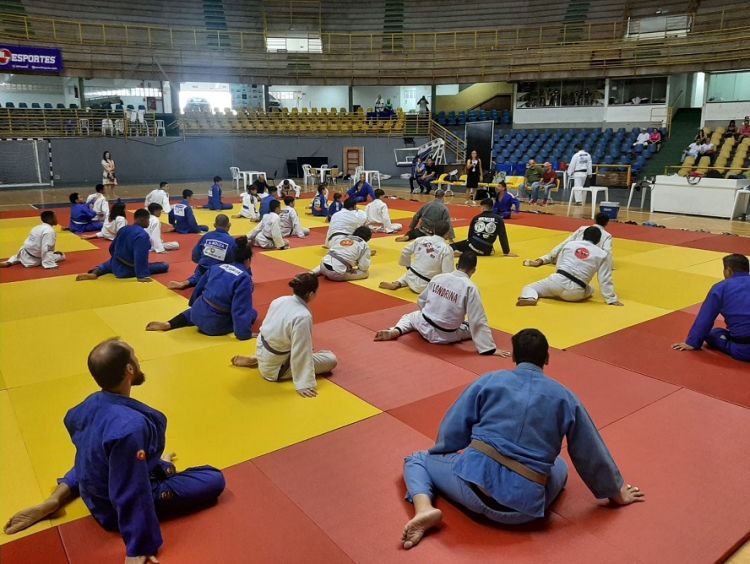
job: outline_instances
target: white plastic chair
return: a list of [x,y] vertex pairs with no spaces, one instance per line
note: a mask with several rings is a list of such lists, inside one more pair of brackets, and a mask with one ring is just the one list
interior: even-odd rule
[[241,175],[239,167],[229,167],[232,179],[235,185],[235,188],[238,194],[240,191],[240,181],[243,180],[244,185],[244,179],[243,175]]
[[[641,193],[640,207],[641,211],[643,209],[646,197],[646,190],[650,193],[653,189],[653,185],[650,181],[649,183],[643,182],[641,185],[642,195]],[[628,200],[626,208],[628,210],[630,209],[635,190],[639,183],[637,182],[632,182],[630,190]]]
[[134,136],[132,135],[138,136],[138,112],[135,110],[127,110],[126,114],[128,122],[128,129],[129,135]]
[[86,131],[86,135],[90,135],[90,119],[88,118],[79,118],[79,131],[80,131],[82,135],[84,130]]
[[[748,212],[750,208],[750,187],[747,186],[739,190],[737,190],[735,198],[734,205],[732,209],[732,215],[728,218],[731,220],[736,217],[743,216],[747,216]],[[747,197],[744,207],[744,212],[738,212],[738,205],[741,197]]]
[[142,127],[145,130],[146,136],[150,136],[150,131],[149,126],[145,118],[145,110],[137,110],[137,118],[139,130],[140,131]]
[[114,122],[114,127],[115,133],[120,135],[124,135],[124,120],[122,119],[115,119]]
[[114,124],[111,118],[105,118],[101,120],[101,131],[102,135],[108,135],[106,134],[114,135]]
[[303,174],[303,184],[306,185],[310,183],[314,185],[316,176],[312,171],[312,166],[308,164],[302,164]]
[[605,201],[609,201],[608,191],[608,187],[600,186],[593,186],[589,187],[585,187],[571,190],[569,200],[567,211],[568,216],[570,213],[575,191],[580,190],[583,196],[583,203],[585,206],[586,198],[586,194],[591,194],[592,202],[592,211],[591,218],[595,219],[597,198],[599,192],[604,192],[605,196]]
[[157,138],[159,136],[166,136],[165,120],[164,120],[158,119],[160,120],[155,120],[156,134]]

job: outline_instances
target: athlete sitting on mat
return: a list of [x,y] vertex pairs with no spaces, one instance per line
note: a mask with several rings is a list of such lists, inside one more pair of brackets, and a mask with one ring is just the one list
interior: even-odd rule
[[[564,245],[572,241],[579,241],[583,239],[583,235],[588,226],[581,226],[566,239],[551,250],[549,254],[533,260],[525,260],[522,265],[530,267],[539,267],[548,264],[555,264]],[[592,227],[598,228],[601,232],[601,239],[596,245],[606,252],[612,255],[613,247],[613,237],[606,229],[610,219],[609,215],[605,213],[597,213],[595,219],[595,223]]]
[[130,397],[132,387],[144,384],[145,378],[133,349],[123,341],[111,339],[96,346],[88,356],[88,369],[101,390],[90,395],[81,403],[67,412],[64,423],[76,448],[75,466],[63,477],[50,497],[40,504],[20,511],[10,518],[3,529],[6,534],[17,533],[54,514],[79,495],[97,522],[107,530],[119,531],[126,546],[127,562],[157,562],[156,555],[162,543],[159,518],[203,509],[215,503],[226,485],[221,471],[210,466],[197,466],[177,473],[173,463],[175,454],[164,454],[167,418],[162,413]]
[[470,385],[448,411],[442,421],[435,446],[428,451],[417,452],[406,458],[404,468],[407,497],[415,506],[415,516],[406,524],[402,536],[403,547],[409,549],[418,544],[427,530],[436,526],[442,521],[442,512],[431,504],[438,493],[476,514],[505,525],[523,524],[542,517],[566,484],[568,469],[560,454],[563,439],[567,438],[567,450],[576,469],[586,485],[599,500],[609,498],[613,504],[624,505],[645,500],[644,494],[636,487],[625,483],[612,457],[585,408],[573,393],[544,374],[543,367],[549,363],[548,343],[544,335],[536,329],[524,329],[512,337],[514,370],[490,372]]
[[[672,349],[684,351],[700,350],[704,342],[711,348],[722,352],[737,360],[750,361],[750,264],[747,257],[739,254],[731,254],[723,258],[724,280],[714,285],[710,290],[704,302],[685,342],[672,345]],[[719,314],[725,319],[727,329],[713,327],[713,323]]]
[[493,254],[495,240],[499,239],[504,257],[516,257],[517,255],[511,253],[503,217],[493,212],[493,201],[488,198],[481,200],[483,211],[472,219],[467,240],[456,242],[451,245],[457,256],[469,249],[481,256],[489,256]]
[[54,228],[58,223],[55,212],[50,210],[44,210],[40,216],[42,223],[33,228],[16,255],[12,256],[7,260],[0,262],[0,267],[4,268],[20,263],[25,267],[32,267],[41,266],[46,269],[58,268],[58,263],[65,259],[65,255],[55,250],[56,242],[56,232]]

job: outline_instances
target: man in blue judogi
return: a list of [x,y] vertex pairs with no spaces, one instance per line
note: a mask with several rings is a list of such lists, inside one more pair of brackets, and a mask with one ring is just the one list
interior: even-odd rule
[[231,226],[228,216],[224,214],[217,214],[214,225],[215,230],[205,234],[194,248],[192,252],[192,261],[197,264],[195,271],[191,277],[183,281],[172,281],[166,286],[171,289],[183,289],[196,286],[199,280],[208,269],[215,264],[230,263],[234,262],[234,255],[236,247],[236,239],[228,233]]
[[166,416],[158,411],[130,397],[131,387],[143,384],[146,379],[132,348],[123,341],[112,339],[96,346],[88,356],[88,368],[102,390],[88,396],[83,402],[68,411],[64,423],[76,448],[75,466],[62,478],[52,495],[45,502],[15,514],[4,527],[7,534],[16,533],[55,513],[79,495],[97,522],[107,530],[119,531],[125,544],[128,561],[156,562],[156,555],[163,542],[159,522],[160,517],[191,512],[213,505],[226,486],[221,471],[210,466],[198,466],[177,473],[173,462],[174,454],[163,455],[165,447]]
[[147,209],[138,209],[134,215],[134,224],[121,228],[110,245],[109,251],[112,258],[85,274],[78,275],[76,280],[92,280],[106,274],[112,273],[118,278],[130,278],[135,277],[140,282],[152,282],[151,275],[165,273],[169,268],[168,264],[162,262],[148,263],[151,241],[147,231],[150,215]]
[[259,215],[261,219],[270,212],[270,206],[271,202],[278,199],[278,189],[274,186],[270,186],[268,189],[268,196],[262,199],[259,208]]
[[221,186],[222,178],[216,175],[213,179],[214,184],[211,187],[207,205],[202,207],[212,210],[225,210],[232,209],[232,204],[222,202],[221,195],[222,197],[222,190]]
[[314,198],[311,207],[311,215],[318,217],[328,217],[328,191],[325,184],[320,184],[317,190],[317,194]]
[[342,194],[338,192],[333,194],[333,199],[331,203],[328,208],[326,220],[328,222],[330,222],[333,215],[334,215],[343,209]]
[[94,221],[98,214],[78,196],[80,195],[76,192],[69,195],[70,204],[72,204],[70,217],[69,230],[74,233],[79,233],[101,231],[103,224],[101,221]]
[[[711,348],[722,352],[737,360],[750,362],[750,262],[747,257],[739,254],[731,254],[723,258],[724,280],[714,285],[709,292],[690,331],[686,342],[673,345],[674,350],[700,350],[704,342]],[[725,319],[727,329],[712,327],[719,313]]]
[[169,223],[175,227],[175,232],[182,234],[198,233],[208,231],[208,226],[198,224],[191,206],[190,201],[193,195],[193,190],[185,189],[182,193],[183,199],[178,203],[173,206],[169,214]]
[[496,214],[500,215],[503,219],[512,219],[512,210],[515,209],[515,213],[520,213],[520,200],[507,191],[507,187],[505,182],[500,182],[499,185],[494,206],[492,211]]
[[237,242],[233,264],[218,264],[213,266],[200,278],[189,302],[190,308],[167,322],[154,321],[147,324],[146,331],[167,331],[189,326],[197,326],[200,332],[212,336],[224,335],[233,332],[238,340],[249,340],[252,336],[251,328],[257,317],[257,313],[253,306],[252,296],[254,287],[250,271],[252,249],[245,238],[240,238]]
[[366,203],[368,199],[375,200],[375,196],[373,188],[366,180],[366,176],[364,173],[360,175],[359,181],[347,191],[348,198],[352,198],[356,203]]
[[548,344],[544,335],[536,329],[525,329],[513,336],[513,357],[517,369],[488,373],[470,385],[449,410],[443,419],[435,446],[428,451],[414,453],[405,459],[404,472],[408,499],[415,504],[415,517],[406,524],[402,537],[403,548],[412,548],[421,540],[426,530],[439,524],[443,513],[432,505],[433,496],[439,493],[475,513],[502,524],[517,525],[542,517],[566,484],[568,469],[560,454],[563,439],[567,439],[567,450],[580,476],[595,496],[622,505],[644,500],[644,494],[636,487],[625,484],[613,459],[585,408],[573,393],[544,374],[543,368],[549,361]]

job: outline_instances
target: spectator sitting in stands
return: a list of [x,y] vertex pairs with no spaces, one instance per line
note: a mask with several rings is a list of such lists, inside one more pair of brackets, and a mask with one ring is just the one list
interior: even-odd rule
[[700,147],[700,152],[701,156],[706,156],[713,157],[715,154],[715,147],[713,143],[711,143],[709,139],[706,139],[704,143]]
[[433,187],[431,183],[435,178],[437,174],[437,170],[432,159],[428,158],[424,168],[423,174],[418,178],[418,183],[420,187],[420,193],[424,193],[429,194]]
[[636,140],[633,144],[634,147],[640,145],[644,146],[644,147],[648,145],[650,141],[650,136],[646,129],[642,129],[638,136]]
[[544,173],[544,168],[536,163],[534,159],[530,159],[527,166],[524,183],[519,190],[525,190],[528,197],[528,201],[531,203],[534,191],[538,191],[541,180]]
[[660,150],[662,139],[661,133],[659,129],[654,128],[649,136],[649,143],[657,145],[657,150]]
[[384,109],[387,112],[392,112],[393,110],[393,106],[390,99],[387,99],[385,104]]
[[726,129],[723,137],[726,138],[738,138],[738,133],[735,120],[730,120],[730,121]]
[[696,140],[690,144],[683,154],[682,161],[684,162],[687,157],[693,157],[695,160],[699,157],[701,149],[701,144]]
[[744,138],[750,138],[750,116],[745,116],[744,121],[739,131],[739,134]]
[[378,96],[375,102],[374,107],[375,112],[382,112],[385,106],[382,97],[382,95],[378,95]]
[[703,129],[700,129],[696,135],[694,139],[696,141],[700,144],[702,145],[703,144],[707,141],[708,137],[704,131]]
[[537,187],[532,192],[532,198],[531,203],[536,204],[538,200],[540,188],[544,191],[544,198],[541,204],[542,206],[546,206],[550,197],[550,193],[558,184],[558,179],[556,171],[552,168],[552,164],[549,162],[544,162],[544,172],[540,183],[537,183]]

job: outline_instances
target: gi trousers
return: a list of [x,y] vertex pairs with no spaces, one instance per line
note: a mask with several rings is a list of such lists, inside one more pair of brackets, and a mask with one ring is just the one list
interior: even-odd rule
[[395,327],[399,329],[402,334],[417,330],[424,339],[433,344],[449,344],[471,339],[471,333],[467,322],[463,322],[456,331],[443,331],[435,327],[426,321],[420,310],[405,315],[399,320]]
[[526,299],[551,298],[558,298],[564,301],[573,302],[582,301],[592,296],[594,292],[593,288],[587,284],[585,289],[575,283],[562,275],[556,273],[544,279],[526,286],[522,289],[520,297]]

